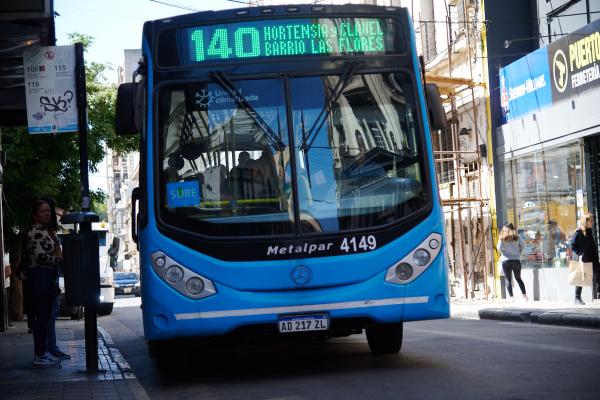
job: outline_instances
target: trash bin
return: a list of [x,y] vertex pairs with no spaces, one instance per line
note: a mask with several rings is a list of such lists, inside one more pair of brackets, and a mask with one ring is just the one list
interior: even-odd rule
[[77,212],[65,215],[61,220],[61,224],[73,224],[73,229],[70,234],[62,236],[64,281],[66,302],[71,306],[92,306],[99,304],[100,288],[99,261],[99,244],[98,233],[91,230],[91,223],[99,221],[99,215],[89,212]]

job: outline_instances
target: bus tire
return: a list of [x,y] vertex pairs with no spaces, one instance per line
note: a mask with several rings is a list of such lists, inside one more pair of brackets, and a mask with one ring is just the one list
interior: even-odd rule
[[393,354],[397,353],[401,350],[403,338],[403,323],[399,323],[395,324],[380,324],[366,329],[366,334],[369,347],[372,354],[376,355]]
[[180,373],[186,370],[188,365],[188,354],[184,347],[174,342],[165,341],[148,342],[148,348],[150,356],[154,358],[160,373],[168,376]]
[[113,303],[102,303],[97,306],[97,314],[101,316],[105,316],[111,314],[113,309]]

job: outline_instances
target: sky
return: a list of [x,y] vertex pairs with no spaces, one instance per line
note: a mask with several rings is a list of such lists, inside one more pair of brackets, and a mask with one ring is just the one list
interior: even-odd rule
[[[159,19],[192,12],[187,10],[165,5],[152,0],[54,0],[55,10],[58,14],[55,18],[57,45],[69,45],[68,34],[75,32],[91,35],[94,39],[92,46],[85,55],[85,60],[112,64],[113,69],[104,75],[109,82],[117,82],[117,67],[123,62],[123,49],[140,49],[143,23],[149,20]],[[224,0],[159,0],[163,2],[175,4],[201,11],[243,7],[243,4]],[[101,189],[107,191],[106,163],[102,162],[98,167],[98,172],[90,174],[90,190]]]
[[86,60],[100,62],[110,62],[113,66],[113,71],[109,72],[106,77],[111,81],[116,81],[118,65],[123,61],[123,49],[141,49],[141,38],[143,25],[145,21],[164,18],[192,12],[187,10],[165,5],[158,2],[175,4],[201,11],[243,7],[244,5],[236,2],[223,0],[107,0],[55,0],[55,11],[59,14],[55,18],[57,45],[64,45],[69,44],[67,33],[77,32],[91,35],[94,39],[93,45],[86,55]]

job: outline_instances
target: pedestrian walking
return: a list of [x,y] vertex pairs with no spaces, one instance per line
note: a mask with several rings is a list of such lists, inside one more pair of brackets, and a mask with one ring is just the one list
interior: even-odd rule
[[35,200],[31,206],[32,224],[27,234],[27,258],[28,265],[25,274],[25,284],[28,288],[30,299],[30,316],[32,320],[34,343],[34,365],[52,365],[61,363],[59,359],[48,352],[48,333],[53,301],[57,294],[56,289],[56,283],[58,275],[58,267],[62,262],[62,253],[56,233],[50,228],[51,218],[51,208],[47,201],[41,200]]
[[[12,273],[9,258],[9,253],[4,253],[3,259],[4,273],[5,280],[4,285],[6,303],[9,304],[10,294],[10,277]],[[14,327],[10,319],[10,316],[8,316],[7,321],[8,323],[8,327]]]
[[501,257],[502,268],[505,276],[508,294],[512,302],[514,300],[512,282],[512,277],[513,273],[522,293],[524,300],[528,302],[525,286],[521,278],[521,264],[520,257],[525,247],[525,245],[522,239],[518,234],[513,223],[506,223],[503,227],[500,233],[498,247]]
[[[600,264],[597,246],[593,236],[592,228],[594,224],[594,216],[590,213],[586,213],[581,217],[579,225],[571,241],[571,245],[572,251],[580,257],[580,261],[586,263],[592,262],[593,266],[592,291],[592,299],[596,299],[600,298]],[[575,304],[585,305],[581,298],[582,286],[575,286]]]

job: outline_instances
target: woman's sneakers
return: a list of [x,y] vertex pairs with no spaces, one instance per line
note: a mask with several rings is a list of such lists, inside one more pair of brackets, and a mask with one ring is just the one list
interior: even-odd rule
[[71,359],[71,356],[61,351],[56,351],[58,352],[52,352],[51,355],[61,360],[66,360]]
[[585,304],[582,300],[581,298],[576,298],[575,300],[575,304],[578,305],[585,305]]
[[36,355],[35,354],[33,364],[35,365],[42,366],[46,366],[57,365],[61,363],[61,360],[58,358],[49,353],[45,353],[45,354],[40,356]]

